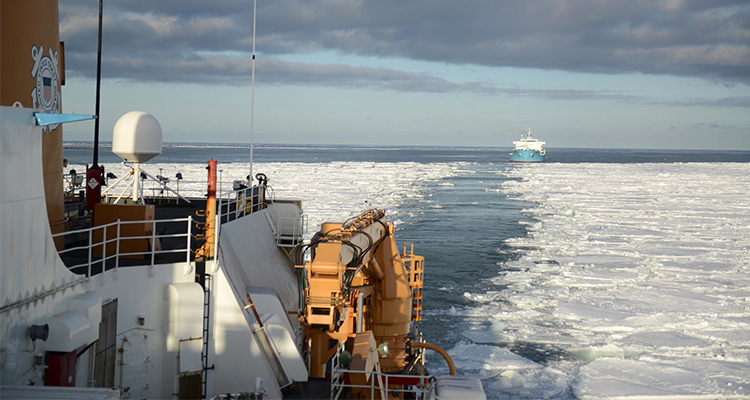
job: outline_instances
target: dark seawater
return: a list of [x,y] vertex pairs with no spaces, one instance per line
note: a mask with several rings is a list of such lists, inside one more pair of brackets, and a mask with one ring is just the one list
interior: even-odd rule
[[[426,257],[424,300],[424,317],[421,326],[426,340],[449,349],[457,342],[465,339],[461,333],[467,323],[484,323],[492,319],[457,314],[453,310],[472,305],[463,293],[479,293],[499,289],[489,283],[487,279],[497,276],[505,261],[519,258],[521,249],[512,249],[505,244],[506,239],[527,235],[526,227],[518,222],[533,222],[521,211],[531,206],[510,198],[499,189],[508,178],[502,173],[510,168],[524,168],[523,164],[508,163],[509,148],[383,147],[326,146],[259,145],[253,150],[256,162],[296,162],[322,163],[335,161],[443,163],[464,162],[462,169],[470,172],[436,182],[430,182],[425,189],[429,204],[418,197],[400,205],[401,224],[397,228],[397,241],[414,243],[415,252]],[[750,151],[644,150],[612,149],[556,149],[548,149],[547,163],[674,163],[697,162],[750,162]],[[165,144],[163,151],[153,162],[166,163],[203,163],[211,157],[221,162],[248,162],[249,152],[248,145]],[[65,144],[64,155],[70,163],[79,164],[90,163],[92,144],[75,142]],[[120,163],[106,144],[100,151],[100,163]],[[430,367],[442,373],[446,372],[439,357],[429,356]]]
[[[497,276],[503,262],[519,258],[517,252],[505,244],[506,239],[526,235],[526,228],[518,222],[531,220],[520,212],[529,205],[509,198],[498,189],[507,178],[500,174],[507,168],[520,167],[506,163],[493,163],[479,162],[465,168],[474,172],[447,179],[454,186],[441,186],[439,181],[429,188],[431,192],[430,200],[439,207],[422,210],[418,217],[412,219],[404,218],[404,223],[398,226],[398,240],[415,243],[415,252],[426,257],[424,297],[425,314],[421,327],[428,341],[450,349],[454,343],[466,339],[461,335],[467,317],[451,313],[456,308],[461,309],[472,304],[464,296],[464,292],[479,293],[499,289],[487,280]],[[429,361],[434,364],[444,364],[438,357]]]

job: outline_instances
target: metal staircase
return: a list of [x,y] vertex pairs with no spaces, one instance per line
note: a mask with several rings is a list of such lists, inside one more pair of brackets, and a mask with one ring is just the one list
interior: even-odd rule
[[[295,202],[271,202],[267,208],[266,217],[276,241],[276,245],[280,248],[295,265],[302,263],[301,254],[299,247],[303,241],[303,235],[306,230],[307,224],[307,215],[301,212],[301,207]],[[288,207],[292,204],[297,204],[297,207]]]

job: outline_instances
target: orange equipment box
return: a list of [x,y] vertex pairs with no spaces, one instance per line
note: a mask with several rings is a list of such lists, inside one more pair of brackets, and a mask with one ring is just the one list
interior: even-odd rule
[[[128,205],[106,204],[96,204],[94,211],[93,227],[98,227],[115,222],[119,219],[121,222],[132,221],[153,221],[155,213],[154,205]],[[142,223],[122,223],[120,227],[119,253],[139,253],[122,257],[144,259],[151,250],[152,234],[154,226],[153,222],[144,222]],[[105,255],[110,256],[117,252],[117,226],[107,226],[106,232],[107,242]],[[101,243],[104,232],[104,228],[93,230],[93,244]],[[104,245],[93,246],[93,256],[101,258]],[[160,250],[160,241],[155,237],[155,249]]]

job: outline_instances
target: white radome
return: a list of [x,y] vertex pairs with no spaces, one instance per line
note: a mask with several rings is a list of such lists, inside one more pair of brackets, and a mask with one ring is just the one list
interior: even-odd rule
[[159,155],[162,151],[162,130],[160,125],[156,118],[150,114],[140,111],[131,111],[119,118],[114,127],[112,150],[115,154],[127,161],[141,163],[146,162]]

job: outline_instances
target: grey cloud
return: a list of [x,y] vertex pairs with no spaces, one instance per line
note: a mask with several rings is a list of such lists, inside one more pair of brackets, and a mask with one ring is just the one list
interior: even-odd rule
[[[623,2],[542,0],[538,1],[452,0],[409,1],[397,0],[277,0],[258,2],[258,48],[269,60],[264,68],[274,84],[296,83],[354,87],[363,86],[405,91],[499,93],[514,94],[512,89],[496,88],[483,83],[457,84],[433,76],[389,70],[332,65],[296,65],[272,60],[274,55],[308,53],[323,50],[355,55],[404,58],[461,65],[475,65],[618,74],[641,73],[696,77],[727,85],[750,85],[750,4],[745,1],[639,0]],[[252,19],[252,2],[246,1],[157,0],[105,1],[105,76],[140,81],[165,80],[213,83],[225,82],[227,74],[247,73]],[[69,73],[90,76],[94,73],[97,7],[93,1],[61,0],[61,36],[66,42]],[[576,91],[520,91],[515,94],[557,98],[612,96],[615,100],[632,101],[630,97],[611,93]]]
[[313,7],[308,1],[299,13],[285,14],[280,4],[267,11],[277,18],[285,18],[315,30],[313,36],[308,29],[276,31],[280,44],[269,43],[269,51],[290,52],[318,49],[333,50],[362,55],[393,56],[448,63],[540,68],[580,72],[666,74],[750,83],[750,4],[743,1],[706,2],[702,1],[630,1],[626,2],[578,1],[453,1],[405,2],[397,0],[349,3],[338,12],[334,7]]
[[685,99],[681,101],[669,103],[668,105],[694,107],[718,107],[741,108],[750,108],[750,97],[744,96],[735,96],[733,97],[727,97],[715,99]]
[[723,124],[715,121],[711,122],[704,122],[690,125],[689,128],[698,129],[724,130],[735,130],[739,128],[739,127],[732,125]]
[[[256,63],[256,72],[263,77],[264,85],[290,85],[335,87],[345,89],[366,89],[443,94],[456,93],[469,93],[477,95],[504,95],[516,97],[528,97],[552,100],[609,100],[621,102],[642,102],[641,98],[609,91],[532,89],[501,87],[481,82],[455,83],[432,75],[408,72],[385,68],[355,67],[339,64],[319,64],[292,62],[271,58],[261,58]],[[250,74],[251,69],[250,58],[245,56],[217,54],[206,57],[197,55],[179,60],[176,53],[173,60],[165,64],[163,59],[129,57],[109,59],[103,62],[103,70],[119,79],[161,82],[189,82],[203,84],[237,85],[239,81],[247,85],[246,77]]]
[[503,87],[483,82],[454,83],[432,75],[407,72],[383,68],[355,67],[344,65],[330,65],[295,63],[271,59],[259,61],[258,72],[262,73],[265,81],[275,84],[320,85],[343,88],[360,88],[442,94],[453,93],[468,93],[478,95],[503,95],[515,97],[528,97],[552,100],[608,100],[618,102],[644,103],[648,100],[641,97],[606,90],[538,89]]

